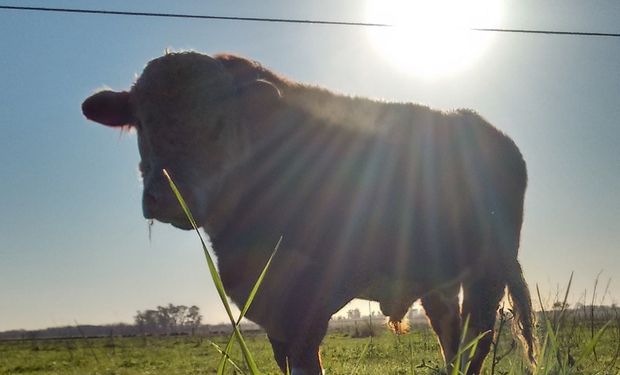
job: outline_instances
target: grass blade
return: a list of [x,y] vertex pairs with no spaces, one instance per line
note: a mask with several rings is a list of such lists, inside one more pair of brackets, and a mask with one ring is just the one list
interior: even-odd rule
[[[220,346],[215,343],[211,341],[209,343],[221,354],[222,354],[223,358],[234,367],[236,371],[240,373],[245,375],[245,373],[230,357],[227,351],[223,351]],[[218,374],[220,374],[219,369],[217,373]]]
[[558,364],[560,367],[560,371],[564,371],[565,365],[564,361],[561,357],[561,354],[559,342],[554,330],[552,322],[550,320],[546,320],[546,327],[547,331],[545,340],[549,339],[551,352],[556,356]]
[[238,319],[237,324],[239,323],[241,319],[245,316],[265,276],[271,264],[274,257],[275,256],[282,241],[282,237],[280,237],[272,253],[252,289]]
[[554,312],[554,320],[553,324],[555,331],[556,336],[559,334],[561,325],[567,308],[567,302],[573,278],[574,272],[571,273],[565,293],[563,300],[562,300],[559,314],[556,316]]
[[355,375],[357,371],[361,364],[361,362],[366,355],[372,342],[372,336],[371,336],[365,346],[356,363],[356,364],[351,373],[351,375]]
[[[466,335],[468,331],[469,321],[469,317],[468,315],[463,326],[462,334],[460,342],[459,349],[455,356],[453,360],[453,364],[452,371],[449,373],[452,375],[458,375],[466,373],[470,365],[478,344],[483,337],[491,332],[490,330],[482,332],[474,338],[467,343],[465,343]],[[465,366],[461,369],[462,363],[461,362],[462,356],[469,350],[467,362]]]
[[252,374],[261,374],[237,326],[227,299],[224,287],[215,265],[209,253],[205,242],[189,209],[186,203],[176,185],[173,181],[167,170],[163,169],[163,173],[168,181],[170,187],[175,195],[185,214],[190,222],[200,241],[206,258],[209,270],[219,296],[228,316],[233,328],[234,333],[241,348],[245,360]]
[[[262,271],[254,285],[245,303],[237,320],[235,325],[238,327],[242,319],[247,312],[268,270],[274,257],[277,252],[280,245],[282,241],[282,237],[280,237],[272,253],[264,267]],[[226,362],[224,355],[220,360],[218,367],[218,374],[222,373],[222,375],[225,370]],[[224,354],[227,355],[232,347],[233,337],[234,339],[234,332],[230,337],[225,348]]]
[[232,348],[233,340],[235,337],[235,333],[233,332],[229,338],[227,342],[226,346],[223,352],[220,352],[222,355],[218,364],[217,373],[218,375],[223,374],[226,368],[227,359],[229,358],[229,353]]
[[415,375],[416,374],[414,360],[413,361],[414,356],[414,352],[412,343],[411,338],[411,336],[409,336],[408,344],[409,354],[408,352],[409,356],[410,371],[411,375]]
[[592,339],[588,341],[577,358],[575,362],[576,366],[585,360],[587,356],[594,352],[595,347],[605,331],[612,322],[612,320],[610,320],[598,330]]

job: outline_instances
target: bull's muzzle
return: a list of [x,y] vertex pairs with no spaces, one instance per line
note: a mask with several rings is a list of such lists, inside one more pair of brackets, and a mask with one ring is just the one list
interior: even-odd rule
[[147,219],[152,219],[171,224],[176,227],[183,229],[190,229],[192,228],[191,224],[185,215],[180,205],[172,191],[170,190],[165,191],[161,189],[155,189],[145,188],[142,201],[143,216]]

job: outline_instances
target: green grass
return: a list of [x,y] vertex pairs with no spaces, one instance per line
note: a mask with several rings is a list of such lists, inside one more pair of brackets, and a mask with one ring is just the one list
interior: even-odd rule
[[[211,340],[221,347],[225,347],[230,337],[220,336],[209,338],[183,336],[179,337],[149,337],[81,339],[8,341],[0,343],[0,374],[95,374],[110,375],[165,374],[217,374],[221,356],[211,344]],[[350,332],[332,332],[326,337],[322,346],[322,355],[328,375],[373,374],[439,374],[438,369],[443,366],[437,342],[429,327],[416,327],[408,335],[396,336],[382,328],[374,338],[352,338]],[[536,374],[620,374],[620,363],[611,364],[620,338],[613,323],[604,330],[596,346],[596,358],[590,350],[581,363],[569,367],[566,354],[570,353],[576,363],[578,355],[588,346],[590,339],[589,322],[583,321],[575,327],[567,325],[555,338],[556,344],[548,344],[545,357],[540,359]],[[263,374],[279,374],[276,364],[272,357],[271,347],[265,334],[257,333],[244,333],[244,340],[257,366]],[[517,348],[501,359],[495,369],[495,374],[526,374],[521,354]],[[241,351],[237,345],[231,349],[230,357],[247,373]],[[511,333],[504,330],[498,350],[503,353],[511,346]],[[484,373],[490,374],[492,355],[486,360]],[[233,366],[228,365],[225,374],[236,374]],[[544,337],[545,329],[539,333]]]
[[[224,348],[230,337],[219,336],[214,338],[182,337],[113,338],[89,339],[88,344],[84,339],[48,340],[34,340],[0,342],[0,374],[115,374],[122,375],[145,374],[216,374],[221,356],[211,345],[210,340]],[[327,336],[322,347],[323,360],[329,374],[351,374],[357,364],[357,374],[408,374],[410,369],[410,342],[415,354],[413,359],[416,366],[425,363],[431,366],[440,366],[440,359],[438,346],[431,332],[426,329],[406,336],[395,336],[386,331],[374,338],[351,338],[341,333],[332,333]],[[280,374],[272,356],[271,346],[265,334],[244,334],[245,342],[261,372],[265,374]],[[243,356],[237,345],[231,351],[230,355],[236,363],[243,364]],[[235,374],[233,366],[228,366],[225,374]],[[420,374],[429,373],[427,369],[421,369]],[[246,370],[244,365],[239,366]]]

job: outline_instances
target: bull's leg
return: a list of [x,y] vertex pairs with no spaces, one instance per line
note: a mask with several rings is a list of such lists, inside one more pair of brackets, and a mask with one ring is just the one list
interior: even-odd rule
[[270,338],[271,345],[274,353],[274,357],[283,374],[300,375],[318,375],[323,374],[321,361],[319,347],[313,348],[306,346],[302,347],[297,345],[292,345]]
[[447,367],[450,371],[459,346],[461,320],[460,320],[458,294],[458,287],[451,287],[434,292],[423,297],[421,301],[432,327],[438,336],[442,351]]
[[274,339],[270,337],[270,341],[273,349],[275,359],[280,369],[285,375],[289,370],[291,375],[322,375],[323,372],[319,348],[321,342],[326,332],[328,319],[323,323],[306,326],[303,331],[295,329],[297,327],[292,327],[288,333],[290,336],[285,342]]
[[314,347],[306,347],[302,352],[296,353],[294,350],[291,354],[290,359],[291,375],[323,375],[323,372],[320,354],[319,347],[318,345]]
[[482,333],[489,332],[479,340],[474,356],[471,361],[467,374],[479,374],[485,358],[489,352],[494,334],[494,327],[499,303],[504,294],[504,283],[499,278],[495,278],[488,276],[464,283],[463,288],[464,296],[462,310],[462,319],[464,323],[468,317],[468,330],[466,336],[466,342],[473,339]]
[[285,375],[288,371],[287,360],[288,356],[287,351],[288,351],[288,347],[286,343],[269,337],[270,342],[272,346],[274,357],[278,366]]

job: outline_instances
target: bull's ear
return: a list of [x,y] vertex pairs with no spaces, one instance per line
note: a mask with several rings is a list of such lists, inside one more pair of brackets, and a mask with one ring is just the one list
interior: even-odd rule
[[279,89],[269,81],[258,79],[247,84],[240,88],[238,93],[242,110],[248,119],[264,119],[270,116],[277,108],[280,102],[281,96]]
[[111,91],[107,90],[96,93],[85,100],[82,104],[82,111],[87,119],[109,126],[124,126],[132,123],[132,113],[129,100],[130,96],[129,92],[124,91],[120,92]]

